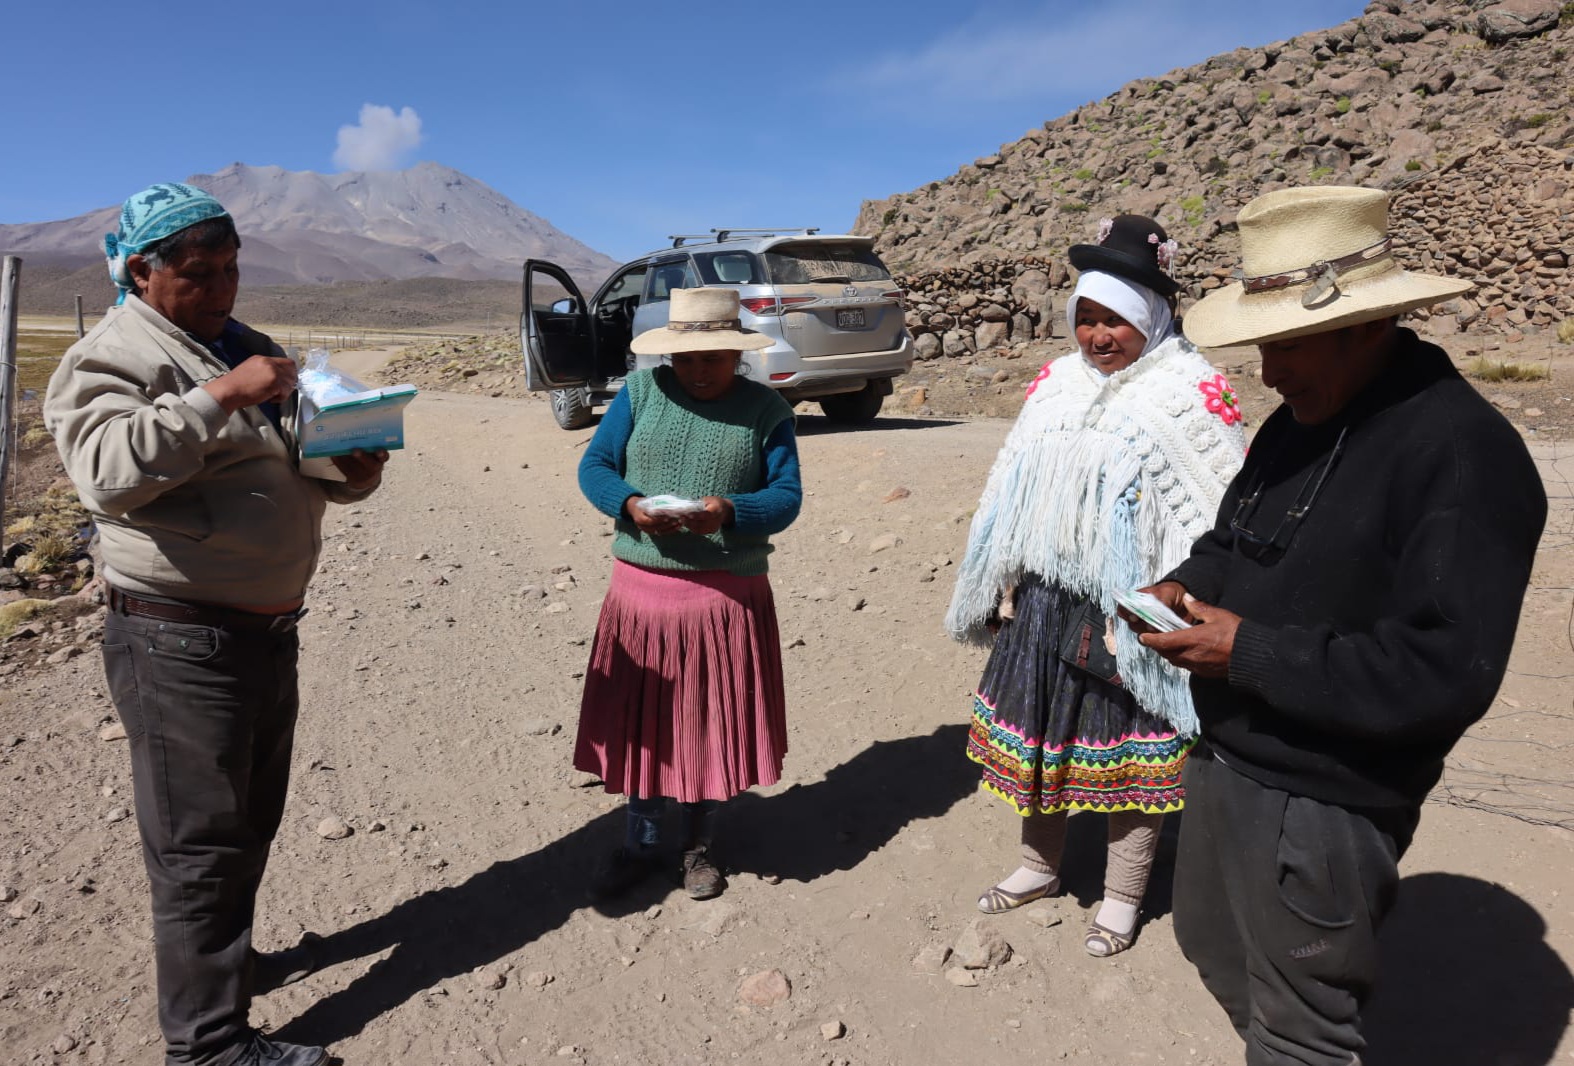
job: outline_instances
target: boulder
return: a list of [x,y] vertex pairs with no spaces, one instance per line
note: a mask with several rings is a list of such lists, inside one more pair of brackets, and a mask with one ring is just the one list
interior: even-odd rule
[[1507,0],[1481,10],[1478,15],[1476,27],[1478,35],[1490,44],[1502,44],[1514,39],[1537,36],[1558,25],[1562,7],[1560,0]]

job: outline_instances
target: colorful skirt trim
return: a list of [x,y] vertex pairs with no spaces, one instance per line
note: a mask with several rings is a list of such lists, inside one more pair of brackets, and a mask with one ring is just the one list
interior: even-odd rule
[[602,607],[587,669],[574,756],[575,768],[600,775],[608,792],[643,798],[670,797],[685,802],[726,799],[751,787],[778,782],[787,748],[784,689],[779,634],[771,589],[766,575],[739,576],[723,571],[659,571],[616,560]]
[[1003,624],[975,695],[966,754],[983,768],[981,786],[1010,804],[1022,815],[1070,810],[1168,812],[1184,807],[1181,769],[1196,738],[1179,734],[1165,722],[1145,712],[1125,690],[1063,662],[1058,655],[1061,631],[1077,601],[1067,592],[1031,576],[1016,589],[1014,618]]

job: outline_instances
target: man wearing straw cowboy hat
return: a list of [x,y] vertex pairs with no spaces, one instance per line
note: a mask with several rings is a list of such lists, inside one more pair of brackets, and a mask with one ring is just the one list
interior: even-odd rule
[[107,682],[128,736],[137,818],[151,890],[159,1012],[168,1062],[206,1066],[316,1066],[327,1061],[325,1049],[269,1041],[248,1025],[251,996],[311,968],[304,949],[261,957],[250,947],[256,896],[284,807],[298,704],[296,624],[319,553],[325,503],[362,500],[379,485],[386,451],[334,459],[346,480],[330,483],[301,475],[293,456],[294,363],[270,339],[230,318],[238,289],[240,237],[230,216],[213,197],[185,184],[167,183],[148,188],[126,200],[117,232],[106,236],[109,269],[121,296],[96,327],[68,351],[51,380],[43,412],[66,468],[99,531],[108,604],[103,646]]
[[1263,381],[1285,400],[1261,428],[1209,531],[1189,558],[1151,591],[1194,625],[1174,633],[1143,633],[1142,641],[1191,674],[1203,741],[1185,769],[1187,800],[1174,883],[1175,928],[1180,945],[1246,1042],[1246,1063],[1318,1066],[1361,1062],[1361,1012],[1377,973],[1376,932],[1398,889],[1397,867],[1450,748],[1491,703],[1504,674],[1547,505],[1540,478],[1518,434],[1456,372],[1445,352],[1398,325],[1398,314],[1464,293],[1469,283],[1402,270],[1388,237],[1386,193],[1327,186],[1279,190],[1256,198],[1238,214],[1243,260],[1239,282],[1205,297],[1186,318],[1187,335],[1204,347],[1257,344]]

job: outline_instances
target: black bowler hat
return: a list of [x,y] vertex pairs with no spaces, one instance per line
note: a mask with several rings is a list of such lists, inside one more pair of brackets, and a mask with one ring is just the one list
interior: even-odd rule
[[1167,298],[1178,292],[1179,284],[1169,273],[1177,247],[1157,222],[1144,216],[1125,213],[1114,218],[1101,220],[1098,243],[1073,245],[1069,250],[1070,262],[1080,271],[1098,271],[1113,274],[1144,286]]

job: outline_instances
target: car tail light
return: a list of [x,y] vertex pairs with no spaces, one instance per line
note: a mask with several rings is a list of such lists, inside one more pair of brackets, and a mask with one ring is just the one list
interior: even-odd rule
[[740,305],[755,315],[779,315],[786,308],[793,305],[814,302],[818,297],[810,296],[799,296],[797,297],[752,297],[740,299]]
[[881,293],[882,298],[891,300],[900,303],[905,297],[905,290],[898,289]]
[[769,375],[769,379],[772,381],[784,381],[794,376],[794,372],[777,372]]

